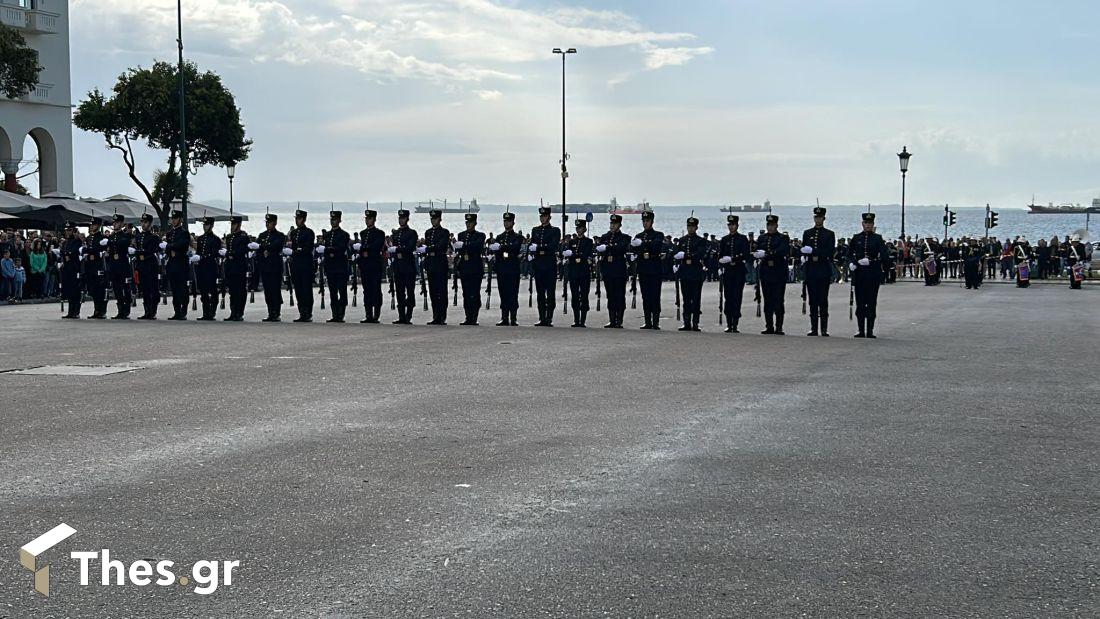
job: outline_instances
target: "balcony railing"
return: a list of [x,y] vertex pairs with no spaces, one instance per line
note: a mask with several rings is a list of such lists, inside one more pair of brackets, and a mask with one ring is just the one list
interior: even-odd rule
[[59,14],[38,9],[32,5],[22,6],[4,3],[0,3],[0,24],[26,31],[35,34],[54,34],[58,32],[58,24]]
[[33,103],[48,103],[53,84],[38,84],[26,94],[19,98],[21,101]]
[[26,28],[30,33],[50,34],[58,33],[58,14],[39,10],[31,10],[26,12]]
[[7,4],[0,4],[0,24],[7,26],[21,29],[26,27],[27,23],[26,10],[19,6],[15,6]]

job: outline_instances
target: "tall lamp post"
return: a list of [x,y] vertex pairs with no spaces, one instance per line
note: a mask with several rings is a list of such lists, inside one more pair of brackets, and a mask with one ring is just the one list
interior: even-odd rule
[[177,0],[178,58],[180,117],[180,142],[179,146],[180,152],[181,179],[181,209],[183,217],[183,229],[188,230],[188,180],[187,182],[189,164],[186,137],[185,80],[182,33],[182,0]]
[[554,48],[553,53],[561,55],[562,64],[562,154],[560,162],[561,166],[562,188],[562,235],[566,235],[566,179],[568,178],[567,163],[568,155],[566,149],[566,56],[577,52],[576,48],[569,48],[564,50],[560,48]]
[[905,189],[906,177],[909,161],[911,154],[907,151],[907,147],[903,146],[902,152],[898,154],[902,179],[901,219],[901,239],[905,241]]
[[234,200],[233,183],[235,176],[235,164],[229,164],[226,168],[229,184],[229,191],[230,215],[234,215]]

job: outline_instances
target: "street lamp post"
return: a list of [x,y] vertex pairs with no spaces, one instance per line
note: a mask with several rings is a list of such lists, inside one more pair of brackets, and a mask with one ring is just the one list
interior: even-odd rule
[[901,219],[901,239],[905,241],[905,186],[909,160],[912,155],[907,151],[907,147],[903,146],[902,152],[898,154],[902,179]]
[[235,164],[229,164],[226,168],[230,189],[229,193],[230,213],[231,217],[234,213],[234,200],[233,183],[235,176]]
[[179,145],[180,153],[181,185],[181,209],[183,217],[183,226],[186,231],[188,227],[188,188],[187,181],[189,164],[186,137],[185,81],[182,30],[182,0],[177,0],[178,54],[179,89],[180,113],[180,141]]
[[562,231],[563,239],[566,232],[566,179],[568,178],[567,163],[568,155],[566,151],[566,56],[570,54],[575,54],[577,50],[574,48],[569,48],[564,50],[560,48],[554,48],[553,53],[561,55],[562,64],[562,154],[560,162],[561,166],[562,190]]

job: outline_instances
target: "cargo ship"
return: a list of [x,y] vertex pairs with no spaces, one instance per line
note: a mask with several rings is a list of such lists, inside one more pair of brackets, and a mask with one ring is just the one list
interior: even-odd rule
[[752,205],[730,206],[724,207],[720,210],[725,213],[772,213],[772,208],[769,201],[765,201],[763,205]]
[[438,210],[444,213],[477,213],[481,210],[476,199],[472,199],[469,203],[465,203],[461,198],[458,207],[448,206],[445,199],[442,206],[436,205],[435,201],[429,201],[427,205],[423,203],[418,204],[415,208],[415,213],[425,214],[429,213],[433,210]]
[[1092,207],[1085,207],[1078,204],[1072,204],[1066,203],[1055,206],[1052,202],[1045,206],[1036,204],[1034,198],[1028,206],[1029,214],[1072,214],[1095,213],[1100,213],[1100,198],[1097,198],[1092,201]]
[[[639,215],[646,212],[651,212],[653,210],[648,201],[644,201],[633,207],[618,207],[616,203],[614,208],[610,212],[611,214],[626,215]],[[611,202],[615,203],[614,197]]]

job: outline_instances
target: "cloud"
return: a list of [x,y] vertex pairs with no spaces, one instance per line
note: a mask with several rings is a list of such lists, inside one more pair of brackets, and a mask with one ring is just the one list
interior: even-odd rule
[[501,99],[504,94],[497,90],[478,90],[473,92],[482,100],[485,101],[495,101]]
[[[634,18],[622,12],[569,7],[540,10],[486,0],[423,0],[416,2],[376,0],[191,0],[185,9],[185,39],[189,52],[244,58],[257,62],[348,67],[377,80],[417,79],[450,84],[520,81],[523,77],[522,63],[546,60],[550,48],[566,44],[587,49],[625,49],[648,70],[681,65],[698,56],[711,53],[713,48],[683,46],[695,35],[682,32],[662,32],[645,29]],[[146,51],[171,49],[175,31],[175,3],[171,0],[73,0],[74,29],[97,33],[97,43],[125,51]],[[117,39],[105,38],[102,33],[119,33]]]

